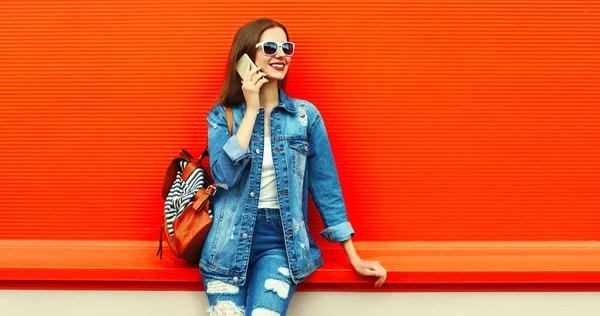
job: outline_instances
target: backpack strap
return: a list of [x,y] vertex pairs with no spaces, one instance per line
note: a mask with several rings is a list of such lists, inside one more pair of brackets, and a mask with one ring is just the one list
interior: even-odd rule
[[[232,109],[231,107],[226,105],[225,107],[226,111],[227,122],[228,126],[229,134],[231,137],[233,134],[233,126],[234,122],[233,118]],[[200,164],[201,163],[205,157],[209,155],[208,149],[208,145],[206,147],[201,155],[199,159]]]
[[225,106],[226,110],[227,122],[228,123],[229,135],[232,136],[233,130],[233,125],[234,123],[233,119],[232,108],[229,106]]

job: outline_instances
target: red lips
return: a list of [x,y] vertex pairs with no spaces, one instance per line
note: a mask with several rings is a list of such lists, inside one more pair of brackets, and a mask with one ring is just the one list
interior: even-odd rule
[[[272,63],[270,64],[272,68],[279,71],[283,71],[285,67],[285,63],[281,62],[276,62],[278,63]],[[275,67],[274,65],[282,66],[279,68]]]

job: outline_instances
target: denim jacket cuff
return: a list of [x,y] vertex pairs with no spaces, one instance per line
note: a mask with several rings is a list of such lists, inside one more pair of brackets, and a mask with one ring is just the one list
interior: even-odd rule
[[243,159],[247,158],[247,157],[251,156],[249,150],[244,150],[239,143],[236,135],[232,135],[228,140],[223,147],[224,152],[228,155],[235,165],[239,165]]
[[341,242],[349,239],[354,236],[354,231],[352,226],[348,220],[339,224],[332,226],[328,227],[324,230],[319,233],[330,242]]

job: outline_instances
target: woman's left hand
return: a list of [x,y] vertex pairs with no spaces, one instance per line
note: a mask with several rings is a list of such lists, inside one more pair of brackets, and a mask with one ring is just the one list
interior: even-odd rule
[[379,278],[375,283],[374,287],[381,287],[385,281],[387,276],[387,272],[385,268],[377,261],[369,261],[360,259],[352,263],[353,267],[357,273],[363,276],[375,276]]

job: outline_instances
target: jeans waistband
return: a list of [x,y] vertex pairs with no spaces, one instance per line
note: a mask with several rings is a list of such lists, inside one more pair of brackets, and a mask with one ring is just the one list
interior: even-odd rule
[[263,214],[278,215],[279,217],[280,213],[280,209],[276,208],[259,208],[257,213],[259,214]]

